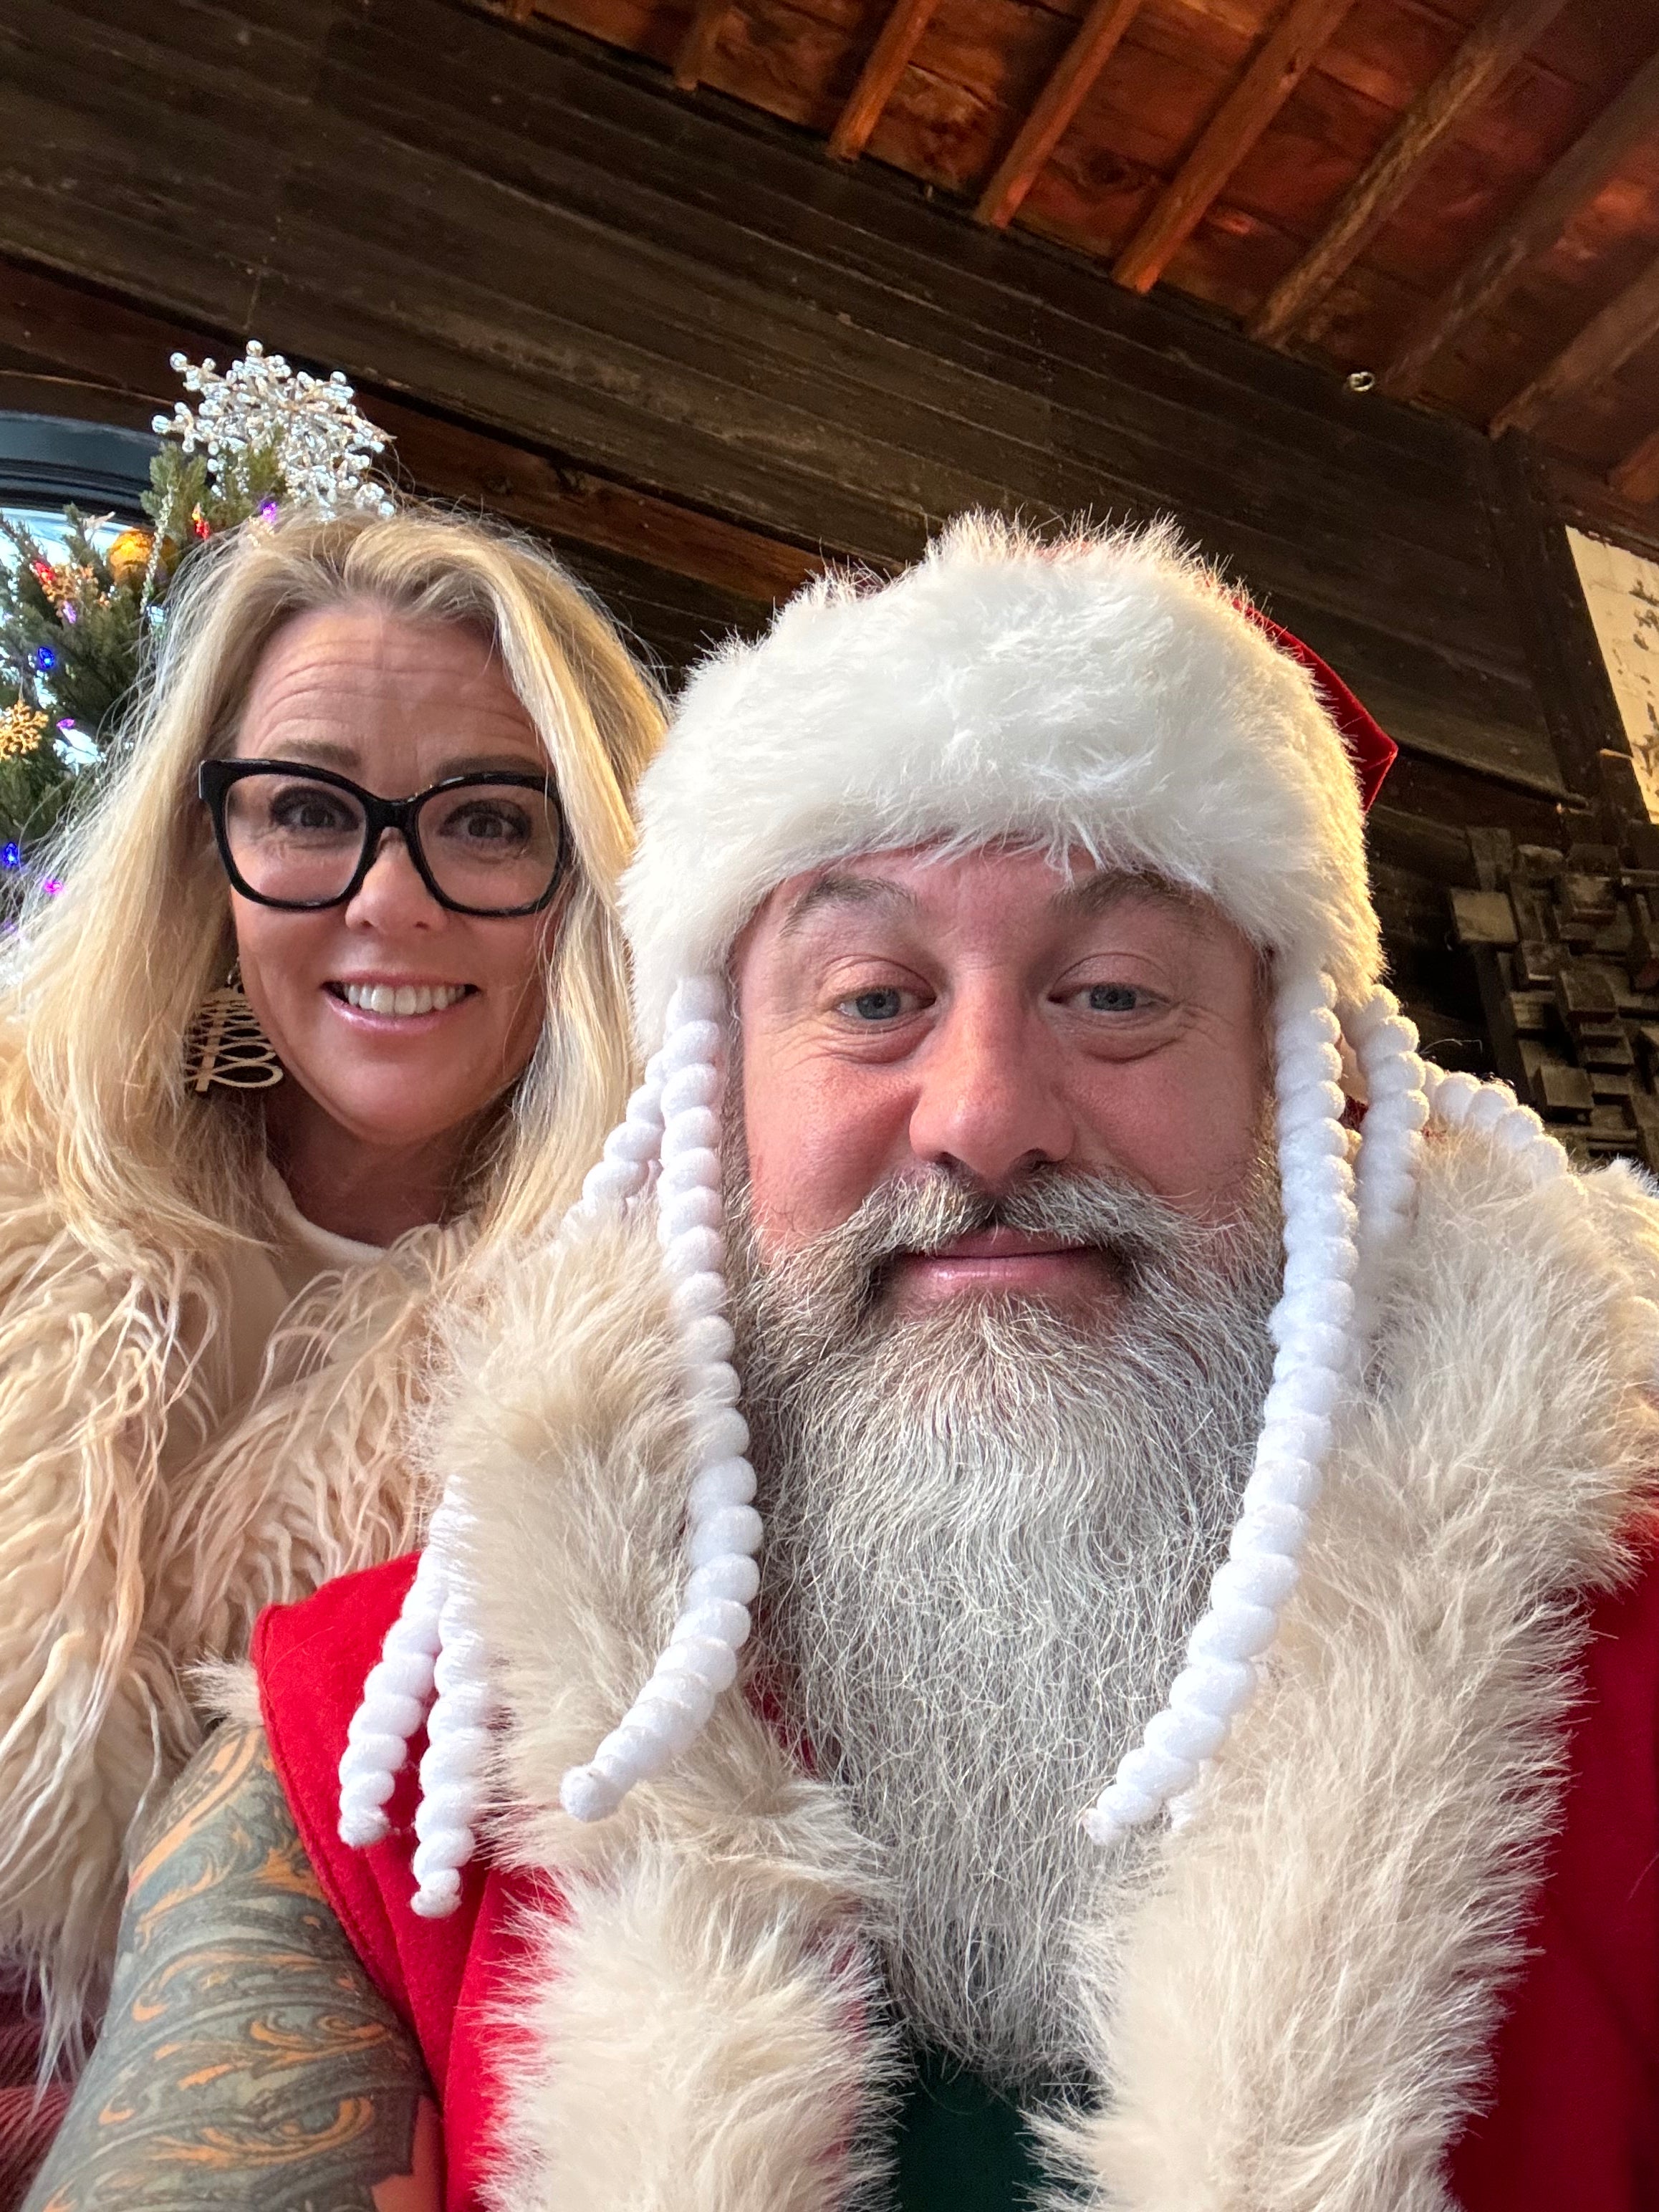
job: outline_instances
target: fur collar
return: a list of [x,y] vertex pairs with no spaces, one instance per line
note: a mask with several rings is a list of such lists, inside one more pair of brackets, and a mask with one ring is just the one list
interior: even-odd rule
[[[1659,1455],[1650,1381],[1659,1369],[1659,1208],[1639,1176],[1622,1170],[1534,1193],[1482,1139],[1437,1137],[1362,1398],[1347,1417],[1306,1565],[1261,1691],[1182,1828],[1083,1951],[1099,2031],[1100,2112],[1051,2130],[1053,2158],[1104,2212],[1439,2212],[1442,2156],[1473,2098],[1560,1789],[1559,1759],[1587,1595],[1626,1571],[1625,1537]],[[507,2101],[497,2203],[512,2212],[831,2212],[851,2199],[891,2061],[869,2026],[863,1919],[880,1906],[875,1872],[835,1791],[808,1778],[741,1698],[726,1696],[702,1742],[609,1823],[582,1829],[557,1809],[557,1784],[624,1709],[672,1622],[683,1498],[683,1418],[653,1237],[642,1223],[517,1261],[489,1333],[464,1346],[441,1440],[476,1506],[472,1560],[504,1698],[498,1855],[553,1872],[568,1911],[541,1929],[528,2048]]]

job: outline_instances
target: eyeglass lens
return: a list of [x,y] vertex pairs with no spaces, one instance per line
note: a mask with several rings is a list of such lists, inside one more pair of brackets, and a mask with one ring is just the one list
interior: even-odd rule
[[[427,865],[442,893],[459,905],[491,912],[532,906],[547,892],[557,872],[561,842],[560,820],[552,798],[531,787],[484,781],[434,793],[422,805],[413,828]],[[326,783],[275,771],[244,776],[228,787],[224,802],[225,833],[236,868],[251,890],[265,897],[302,904],[320,903],[343,896],[359,867],[368,829],[363,807],[349,793]]]

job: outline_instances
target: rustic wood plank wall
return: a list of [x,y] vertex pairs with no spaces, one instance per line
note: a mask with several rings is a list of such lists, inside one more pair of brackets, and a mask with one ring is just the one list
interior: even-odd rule
[[401,412],[400,442],[413,476],[436,489],[486,496],[580,547],[592,577],[672,661],[730,619],[750,621],[822,551],[887,563],[912,556],[938,520],[970,503],[1049,518],[1167,514],[1334,664],[1407,748],[1374,834],[1380,896],[1402,981],[1447,1033],[1479,1029],[1446,946],[1443,886],[1468,872],[1460,825],[1482,820],[1545,838],[1579,762],[1559,741],[1583,720],[1582,701],[1563,705],[1535,586],[1537,514],[1516,524],[1517,479],[1475,431],[1358,393],[1176,303],[1131,298],[1057,248],[985,229],[867,162],[851,173],[781,126],[706,94],[677,97],[649,67],[542,28],[518,28],[446,0],[0,0],[0,252],[11,258],[13,308],[0,324],[0,398],[70,368],[90,396],[89,316],[50,312],[42,287],[65,277],[174,326],[264,342],[344,369]]

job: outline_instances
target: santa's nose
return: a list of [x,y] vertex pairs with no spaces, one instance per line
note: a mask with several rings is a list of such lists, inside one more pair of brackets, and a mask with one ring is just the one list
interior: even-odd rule
[[917,1088],[909,1123],[909,1145],[918,1161],[951,1170],[988,1191],[1001,1192],[1032,1170],[1066,1160],[1073,1149],[1076,1130],[1059,1076],[1054,1037],[1011,989],[989,982],[958,993],[939,1021],[917,1065]]

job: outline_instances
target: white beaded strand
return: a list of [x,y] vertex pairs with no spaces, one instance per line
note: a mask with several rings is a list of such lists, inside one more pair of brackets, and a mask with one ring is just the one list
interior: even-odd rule
[[1485,1132],[1510,1152],[1524,1168],[1534,1188],[1542,1188],[1570,1173],[1571,1163],[1564,1147],[1533,1110],[1519,1104],[1508,1085],[1457,1073],[1445,1073],[1430,1065],[1426,1072],[1426,1087],[1432,1118],[1448,1127],[1466,1127]]
[[[362,1848],[383,1839],[389,1829],[384,1808],[407,1761],[410,1743],[425,1722],[428,1741],[421,1769],[422,1792],[416,1815],[416,1911],[441,1917],[459,1902],[460,1869],[468,1862],[486,1799],[489,1747],[487,1653],[475,1626],[461,1625],[468,1598],[452,1556],[462,1510],[447,1489],[432,1522],[411,1588],[366,1683],[342,1760],[340,1834],[348,1844]],[[660,1054],[651,1061],[565,1221],[573,1224],[624,1206],[646,1188],[661,1144],[663,1069]]]
[[385,1808],[408,1756],[409,1742],[420,1729],[434,1686],[434,1668],[441,1645],[441,1618],[450,1568],[434,1522],[403,1606],[387,1634],[380,1656],[367,1676],[358,1707],[349,1724],[347,1746],[340,1763],[340,1837],[349,1847],[366,1847],[382,1840],[390,1830]]
[[1361,1352],[1374,1329],[1389,1272],[1403,1245],[1413,1218],[1425,1127],[1431,1115],[1425,1090],[1428,1076],[1415,1026],[1401,1014],[1395,995],[1379,987],[1364,1005],[1346,1013],[1342,1023],[1365,1084],[1367,1102],[1357,1163],[1355,1198],[1358,1223],[1359,1265],[1357,1278],[1356,1346]]
[[490,1690],[486,1649],[474,1625],[471,1594],[464,1574],[451,1569],[440,1620],[440,1647],[434,1669],[435,1695],[428,1718],[428,1745],[421,1762],[419,1800],[414,1821],[416,1841],[410,1868],[417,1885],[411,1908],[422,1917],[446,1917],[459,1904],[462,1872],[475,1853],[477,1832],[489,1802]]
[[659,1154],[664,1126],[661,1101],[664,1078],[661,1053],[647,1062],[641,1082],[629,1097],[623,1119],[607,1136],[600,1158],[585,1177],[580,1198],[566,1219],[577,1221],[596,1218],[612,1208],[623,1206],[647,1188],[652,1166]]
[[1255,1461],[1229,1547],[1166,1703],[1084,1819],[1088,1834],[1100,1846],[1111,1844],[1191,1789],[1202,1763],[1214,1756],[1255,1689],[1257,1662],[1273,1641],[1281,1609],[1298,1579],[1298,1561],[1330,1445],[1333,1416],[1351,1375],[1357,1219],[1342,1115],[1339,1031],[1329,979],[1316,974],[1286,979],[1276,1006],[1279,1148],[1286,1253],[1282,1295],[1268,1325],[1278,1351]]
[[738,1672],[738,1655],[750,1630],[750,1607],[760,1584],[757,1558],[762,1536],[746,1425],[739,1413],[724,1266],[720,1109],[726,992],[714,978],[683,981],[672,1000],[663,1050],[659,1223],[673,1314],[684,1352],[692,1430],[686,1545],[689,1576],[674,1631],[647,1683],[588,1763],[565,1773],[560,1799],[572,1817],[589,1822],[610,1816],[636,1783],[655,1777],[695,1741]]

